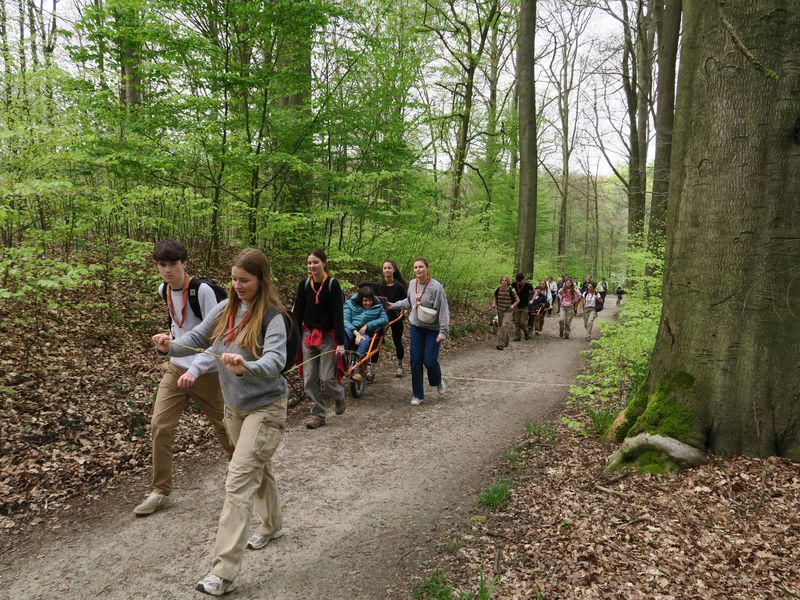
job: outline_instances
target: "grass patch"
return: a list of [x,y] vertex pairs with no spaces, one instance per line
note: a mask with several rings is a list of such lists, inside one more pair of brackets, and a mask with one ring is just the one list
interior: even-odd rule
[[526,433],[531,436],[548,442],[551,442],[555,440],[557,432],[556,428],[552,424],[546,423],[541,423],[537,421],[528,421],[525,426]]
[[447,543],[442,544],[442,548],[446,551],[451,554],[456,554],[462,549],[464,545],[462,541],[458,538],[454,538]]
[[525,446],[520,444],[515,444],[508,449],[504,455],[504,459],[509,462],[510,466],[515,468],[519,466],[523,460],[524,454]]
[[496,586],[499,581],[499,577],[488,579],[482,571],[479,576],[478,588],[476,592],[454,589],[443,573],[437,571],[429,575],[417,584],[412,592],[412,598],[423,600],[490,600]]
[[621,410],[621,406],[612,406],[608,407],[600,406],[597,407],[590,404],[585,405],[587,414],[592,422],[595,431],[600,437],[604,436],[616,419]]
[[493,483],[478,495],[479,504],[486,509],[492,510],[502,508],[508,504],[511,487],[511,482],[503,480]]

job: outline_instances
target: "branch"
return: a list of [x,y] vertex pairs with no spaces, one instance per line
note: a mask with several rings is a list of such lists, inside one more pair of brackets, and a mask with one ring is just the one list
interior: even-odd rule
[[721,21],[736,46],[753,67],[768,78],[778,81],[781,77],[780,74],[768,68],[752,54],[752,53],[745,45],[737,33],[732,25],[723,14],[722,9],[723,0],[718,0],[717,5],[718,13]]

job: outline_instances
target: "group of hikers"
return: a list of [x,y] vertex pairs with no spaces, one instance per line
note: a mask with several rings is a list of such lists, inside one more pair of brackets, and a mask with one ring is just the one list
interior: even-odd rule
[[[539,336],[543,328],[545,316],[550,316],[555,312],[559,320],[559,336],[566,339],[570,338],[572,318],[582,311],[586,340],[590,339],[597,312],[602,311],[609,286],[604,276],[598,285],[592,279],[592,275],[588,274],[577,289],[571,277],[563,276],[554,281],[551,275],[540,281],[536,287],[528,281],[523,273],[518,273],[513,284],[508,276],[501,277],[500,284],[494,291],[492,306],[496,313],[493,319],[493,328],[496,329],[497,341],[496,349],[502,350],[509,345],[513,335],[513,341],[529,340],[532,334]],[[622,297],[622,288],[618,286],[616,292],[618,306]]]
[[[219,520],[211,570],[194,589],[217,597],[233,590],[245,549],[258,550],[285,534],[279,497],[270,462],[286,429],[288,389],[283,373],[296,363],[313,408],[304,426],[312,430],[325,425],[327,416],[322,387],[333,400],[335,414],[342,415],[346,410],[343,382],[345,352],[355,352],[355,362],[364,362],[371,337],[390,323],[396,358],[396,377],[404,374],[403,313],[408,314],[412,404],[417,406],[425,400],[424,374],[440,396],[447,390],[438,359],[440,344],[448,336],[450,317],[446,294],[441,283],[430,277],[428,260],[419,257],[413,261],[414,278],[407,285],[393,260],[383,262],[381,282],[362,286],[347,300],[338,281],[330,274],[326,253],[318,248],[310,250],[306,262],[307,276],[299,281],[291,311],[284,308],[271,277],[269,261],[262,251],[251,247],[238,253],[231,267],[231,285],[227,292],[212,282],[190,277],[186,247],[174,240],[163,240],[155,244],[153,255],[163,282],[157,291],[167,304],[170,331],[151,337],[159,354],[169,357],[158,390],[152,416],[152,491],[133,511],[138,516],[145,516],[171,506],[173,437],[176,426],[188,400],[195,400],[210,422],[229,461],[225,485],[225,498]],[[373,377],[370,361],[365,369],[353,368],[352,378]],[[256,513],[258,530],[248,536],[251,513]]]

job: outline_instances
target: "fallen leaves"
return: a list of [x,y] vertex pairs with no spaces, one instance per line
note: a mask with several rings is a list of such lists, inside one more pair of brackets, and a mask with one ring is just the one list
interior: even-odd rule
[[502,476],[514,482],[510,503],[502,512],[492,513],[487,520],[471,520],[460,537],[463,546],[454,554],[442,553],[435,568],[445,570],[456,588],[470,589],[478,572],[501,576],[494,598],[678,598],[728,598],[781,597],[800,594],[800,464],[779,458],[759,459],[742,457],[726,460],[714,458],[706,465],[665,478],[639,473],[613,475],[603,468],[613,447],[560,426],[556,444],[549,448],[537,447],[530,438],[521,443],[527,444],[522,468],[501,467]]

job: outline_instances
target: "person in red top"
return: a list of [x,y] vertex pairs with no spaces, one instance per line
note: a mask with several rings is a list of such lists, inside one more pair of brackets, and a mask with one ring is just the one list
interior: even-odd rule
[[559,336],[569,340],[570,329],[571,323],[575,313],[577,302],[581,297],[579,293],[575,288],[572,279],[566,278],[562,287],[558,293],[558,297],[560,306],[559,317]]
[[322,381],[335,403],[335,413],[341,416],[345,411],[344,389],[337,377],[337,364],[345,351],[344,341],[343,294],[339,282],[329,274],[327,256],[321,248],[312,249],[307,258],[308,277],[299,283],[292,312],[303,332],[302,352],[304,385],[306,394],[313,403],[311,415],[304,425],[309,429],[315,429],[325,424],[326,412],[321,386]]

